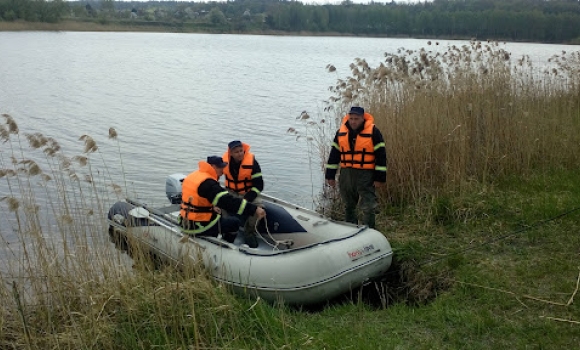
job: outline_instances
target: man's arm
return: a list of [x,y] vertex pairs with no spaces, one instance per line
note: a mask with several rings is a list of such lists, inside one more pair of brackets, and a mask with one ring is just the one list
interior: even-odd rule
[[372,137],[374,146],[375,164],[374,177],[374,182],[379,182],[383,183],[386,182],[387,160],[385,145],[384,139],[379,129],[375,126],[373,129],[373,133]]
[[338,142],[338,131],[334,138],[327,163],[325,167],[326,168],[325,173],[325,180],[335,180],[336,173],[339,167],[340,159],[340,148]]
[[259,164],[254,157],[254,161],[252,169],[252,176],[251,174],[252,181],[252,189],[244,195],[244,199],[252,203],[258,195],[263,191],[264,185],[261,168]]
[[212,179],[207,179],[200,184],[198,191],[199,195],[209,200],[213,205],[225,210],[232,214],[245,215],[252,215],[256,212],[257,206],[243,199],[237,198],[229,194],[227,190],[220,186],[218,182]]

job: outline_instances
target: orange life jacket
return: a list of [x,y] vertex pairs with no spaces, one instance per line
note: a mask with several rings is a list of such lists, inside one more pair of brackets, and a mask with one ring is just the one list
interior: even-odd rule
[[372,138],[374,123],[374,117],[370,114],[365,112],[364,117],[365,121],[363,130],[357,135],[354,149],[351,149],[348,136],[349,130],[346,124],[349,118],[348,114],[343,118],[341,126],[338,132],[338,143],[340,148],[341,158],[341,167],[346,168],[367,169],[371,170],[375,168],[374,144]]
[[206,222],[211,220],[213,213],[213,205],[209,200],[199,195],[198,190],[201,183],[210,178],[211,178],[217,181],[217,174],[210,164],[204,161],[200,161],[198,170],[189,174],[183,181],[182,186],[182,192],[181,217],[196,222]]
[[250,147],[249,144],[241,143],[245,153],[242,160],[237,178],[233,177],[230,170],[231,161],[230,157],[229,150],[224,153],[223,159],[227,161],[228,165],[224,169],[225,184],[226,188],[234,191],[240,194],[244,194],[252,189],[252,171],[254,163],[254,155],[249,151]]

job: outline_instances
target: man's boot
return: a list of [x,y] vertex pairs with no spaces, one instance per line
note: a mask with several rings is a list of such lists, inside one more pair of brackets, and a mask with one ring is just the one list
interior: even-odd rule
[[246,221],[244,227],[244,236],[245,244],[247,244],[250,248],[254,248],[258,247],[259,241],[258,243],[258,238],[255,230],[256,220],[255,216],[250,216]]

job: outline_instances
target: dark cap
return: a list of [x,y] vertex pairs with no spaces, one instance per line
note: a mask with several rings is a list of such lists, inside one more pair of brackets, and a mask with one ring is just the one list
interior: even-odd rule
[[351,107],[349,114],[364,115],[365,111],[364,112],[364,108],[356,106]]
[[242,142],[238,140],[233,140],[235,141],[231,141],[228,145],[228,147],[230,150],[235,148],[238,147],[242,147]]
[[207,157],[207,163],[217,166],[221,168],[222,168],[226,167],[228,163],[223,161],[223,160],[221,157],[217,156],[211,156]]

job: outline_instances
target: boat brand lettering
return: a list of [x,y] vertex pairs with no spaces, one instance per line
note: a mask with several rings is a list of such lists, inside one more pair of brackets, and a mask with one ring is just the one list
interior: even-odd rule
[[356,249],[355,250],[349,251],[347,253],[350,259],[354,261],[364,256],[365,256],[369,255],[373,253],[377,250],[372,243]]

